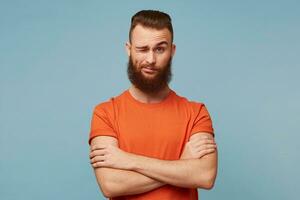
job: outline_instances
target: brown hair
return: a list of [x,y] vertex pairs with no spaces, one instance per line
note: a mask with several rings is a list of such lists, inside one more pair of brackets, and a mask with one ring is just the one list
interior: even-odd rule
[[166,28],[170,31],[171,35],[171,40],[173,43],[173,30],[171,17],[167,14],[163,12],[154,10],[142,10],[138,12],[131,18],[131,24],[129,34],[129,40],[131,43],[131,37],[133,29],[139,24],[145,27],[151,28],[159,30]]

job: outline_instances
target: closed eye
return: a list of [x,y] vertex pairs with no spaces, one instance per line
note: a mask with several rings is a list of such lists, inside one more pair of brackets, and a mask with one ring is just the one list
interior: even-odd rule
[[137,52],[146,52],[150,49],[147,48],[136,48]]

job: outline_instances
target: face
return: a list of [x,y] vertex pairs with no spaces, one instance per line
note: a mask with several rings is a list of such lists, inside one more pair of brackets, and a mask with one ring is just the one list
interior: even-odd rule
[[131,39],[131,43],[126,43],[127,52],[129,57],[128,68],[128,75],[131,82],[138,88],[144,92],[149,93],[153,93],[157,92],[166,87],[169,82],[171,78],[171,65],[172,57],[175,52],[175,46],[171,40],[171,34],[168,29],[156,30],[157,29],[146,28],[140,25],[137,25],[132,32]]

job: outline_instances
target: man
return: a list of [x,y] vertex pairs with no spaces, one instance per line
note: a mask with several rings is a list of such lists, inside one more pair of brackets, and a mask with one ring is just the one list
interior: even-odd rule
[[137,13],[132,17],[129,40],[126,44],[127,53],[129,57],[128,68],[128,77],[132,84],[130,88],[118,96],[96,106],[93,114],[90,137],[89,141],[91,145],[90,159],[100,188],[105,196],[112,199],[165,200],[191,200],[198,199],[197,188],[211,189],[213,187],[217,171],[217,153],[211,119],[203,103],[189,101],[183,97],[179,96],[167,86],[171,78],[171,62],[175,52],[175,46],[173,42],[173,30],[170,15],[159,11],[144,10]]

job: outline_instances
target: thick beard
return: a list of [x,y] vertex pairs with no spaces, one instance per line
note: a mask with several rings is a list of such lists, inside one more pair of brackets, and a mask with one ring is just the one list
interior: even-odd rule
[[148,78],[143,75],[141,71],[141,68],[137,68],[132,61],[131,57],[129,57],[129,60],[127,66],[127,71],[128,77],[131,83],[140,90],[145,93],[152,94],[153,94],[157,93],[163,89],[168,85],[172,78],[171,66],[172,64],[172,58],[171,56],[167,64],[160,69],[157,69],[158,71],[154,78]]

